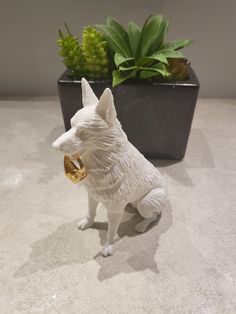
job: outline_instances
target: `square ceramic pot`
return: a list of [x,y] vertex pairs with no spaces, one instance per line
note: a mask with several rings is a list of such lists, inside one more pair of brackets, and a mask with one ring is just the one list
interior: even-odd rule
[[[111,85],[111,81],[88,81],[98,98],[100,97],[104,89],[108,86],[112,90],[118,117],[131,143],[135,146],[148,158],[173,159],[182,160],[185,154],[198,94],[199,86],[199,82],[193,70],[191,68],[190,77],[187,81],[168,82],[132,81],[128,81],[114,88]],[[70,128],[70,120],[77,110],[82,109],[81,81],[70,79],[66,70],[58,80],[58,86],[62,112],[66,131]]]

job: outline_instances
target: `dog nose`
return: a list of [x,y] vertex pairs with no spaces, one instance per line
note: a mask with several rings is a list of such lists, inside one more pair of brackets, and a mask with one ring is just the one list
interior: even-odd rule
[[55,149],[60,150],[61,150],[62,146],[62,143],[61,143],[57,140],[53,142],[52,145]]

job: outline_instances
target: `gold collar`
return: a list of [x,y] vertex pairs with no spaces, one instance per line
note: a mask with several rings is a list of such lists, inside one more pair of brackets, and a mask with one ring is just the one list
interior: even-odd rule
[[69,179],[74,183],[77,183],[82,180],[87,176],[87,172],[83,163],[78,154],[75,154],[71,157],[70,157],[66,155],[64,157],[64,164],[65,176]]

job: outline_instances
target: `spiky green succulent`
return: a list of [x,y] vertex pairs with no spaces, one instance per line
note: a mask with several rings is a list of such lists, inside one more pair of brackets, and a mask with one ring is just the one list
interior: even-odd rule
[[67,30],[67,34],[63,34],[61,30],[59,30],[59,34],[60,38],[58,40],[59,51],[59,55],[63,57],[63,62],[69,70],[69,75],[74,78],[80,78],[83,76],[93,79],[97,78],[98,79],[107,78],[109,71],[109,60],[107,52],[107,43],[102,34],[94,28],[90,26],[84,28],[82,36],[82,43],[80,46],[79,42],[78,37],[72,35],[67,25],[65,24]]
[[84,63],[84,70],[89,78],[103,78],[107,77],[109,70],[109,61],[107,51],[107,43],[102,34],[94,28],[89,26],[84,28],[82,36],[82,49],[85,60]]
[[85,59],[82,50],[81,46],[79,44],[78,39],[77,37],[72,35],[67,25],[65,24],[67,30],[67,34],[63,34],[61,30],[59,30],[59,38],[57,41],[59,48],[59,55],[63,57],[63,62],[69,70],[70,72],[70,76],[75,77],[82,75],[83,75],[84,69],[83,71],[84,61]]
[[169,60],[173,58],[185,58],[179,50],[188,46],[193,42],[190,40],[177,40],[170,43],[165,43],[166,34],[170,23],[160,15],[155,16],[149,16],[146,20],[142,28],[133,22],[129,22],[128,31],[118,22],[114,18],[108,17],[106,25],[94,25],[98,30],[102,32],[108,44],[109,49],[113,52],[116,68],[113,72],[113,87],[118,85],[130,78],[146,79],[160,77],[170,80],[171,76],[171,72],[169,70]]

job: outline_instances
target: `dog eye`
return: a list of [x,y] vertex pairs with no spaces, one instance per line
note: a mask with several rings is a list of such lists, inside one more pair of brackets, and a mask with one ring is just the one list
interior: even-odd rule
[[86,140],[86,139],[88,135],[86,131],[82,130],[77,130],[76,135],[82,140]]

